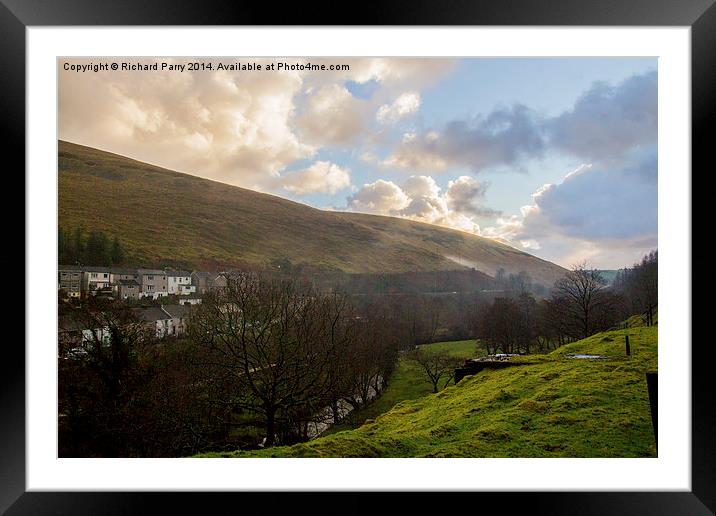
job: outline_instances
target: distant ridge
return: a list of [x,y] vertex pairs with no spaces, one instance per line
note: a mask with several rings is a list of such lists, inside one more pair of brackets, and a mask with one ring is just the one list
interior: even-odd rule
[[165,169],[104,151],[59,140],[58,164],[59,206],[59,225],[68,228],[82,226],[87,230],[101,230],[120,239],[130,261],[138,265],[168,265],[208,269],[222,267],[263,266],[278,260],[327,270],[357,273],[457,270],[473,267],[491,276],[501,267],[508,273],[527,272],[536,282],[549,286],[566,271],[561,267],[490,239],[451,229],[393,217],[319,210],[293,201]]

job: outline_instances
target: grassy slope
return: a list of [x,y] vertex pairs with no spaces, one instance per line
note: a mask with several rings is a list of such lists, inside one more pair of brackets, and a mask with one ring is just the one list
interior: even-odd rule
[[510,272],[528,271],[537,282],[549,285],[565,271],[561,267],[491,240],[463,232],[391,217],[324,211],[280,198],[164,169],[91,148],[60,141],[58,158],[59,224],[68,227],[84,226],[88,230],[102,230],[121,239],[131,260],[138,264],[155,265],[175,265],[203,268],[252,264],[263,265],[276,258],[287,257],[294,263],[304,263],[347,272],[393,272],[423,270],[457,269],[461,267],[445,256],[458,256],[486,274],[493,274],[499,266]]
[[[653,457],[655,451],[644,372],[657,369],[657,327],[636,327],[629,329],[632,358],[624,357],[624,330],[605,332],[563,347],[547,355],[521,358],[527,365],[503,370],[484,371],[440,392],[400,403],[391,410],[359,428],[330,435],[299,445],[249,452],[206,454],[215,457],[556,457]],[[571,360],[565,355],[575,353],[606,354],[613,358],[603,360]]]
[[[433,389],[432,385],[425,376],[421,368],[411,361],[401,358],[390,380],[388,387],[376,401],[365,408],[349,415],[346,420],[328,430],[324,435],[331,434],[357,427],[368,419],[373,419],[393,408],[397,403],[407,400],[413,400],[432,393]],[[452,356],[464,359],[476,356],[476,340],[464,340],[431,344],[422,346],[426,349],[435,352],[446,350]]]

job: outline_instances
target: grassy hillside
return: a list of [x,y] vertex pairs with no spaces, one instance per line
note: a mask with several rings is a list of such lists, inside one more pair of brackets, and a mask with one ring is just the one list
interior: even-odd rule
[[[593,457],[652,457],[656,455],[644,372],[657,369],[657,327],[634,327],[627,330],[605,332],[563,347],[547,355],[522,357],[523,366],[500,370],[484,371],[438,393],[399,403],[391,410],[358,428],[333,434],[302,444],[250,452],[204,454],[205,457]],[[583,360],[567,358],[568,354],[606,354],[610,359]],[[624,334],[629,331],[632,357],[624,357]]]
[[538,282],[550,286],[564,271],[561,267],[494,241],[463,232],[391,217],[324,211],[280,198],[168,170],[95,149],[60,141],[58,158],[59,224],[65,227],[83,226],[88,230],[101,230],[121,240],[130,260],[138,264],[212,268],[225,266],[264,265],[276,259],[287,258],[294,264],[304,264],[347,272],[392,272],[460,269],[459,261],[491,275],[501,266],[508,272],[526,271]]

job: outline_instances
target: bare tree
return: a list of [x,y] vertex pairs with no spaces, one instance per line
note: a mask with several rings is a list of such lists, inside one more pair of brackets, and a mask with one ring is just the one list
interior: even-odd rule
[[588,268],[586,262],[576,265],[554,284],[554,296],[565,299],[564,307],[567,311],[569,316],[578,326],[581,338],[585,338],[592,334],[595,325],[593,319],[595,313],[605,301],[605,297],[602,295],[606,285],[600,273],[596,269]]
[[[408,354],[408,358],[418,364],[424,373],[424,376],[429,380],[433,387],[433,392],[436,393],[441,389],[446,387],[454,377],[455,371],[461,361],[453,357],[446,352],[433,352],[418,348]],[[440,388],[441,379],[443,383]]]
[[226,287],[203,303],[192,319],[190,327],[194,338],[212,351],[217,364],[224,368],[237,382],[245,386],[248,396],[234,400],[238,405],[261,412],[265,421],[266,445],[271,447],[275,443],[277,421],[291,419],[291,414],[308,414],[320,410],[335,378],[326,372],[336,358],[339,344],[335,339],[336,309],[332,298],[317,295],[310,287],[301,288],[292,281],[258,278],[246,275],[230,277]]

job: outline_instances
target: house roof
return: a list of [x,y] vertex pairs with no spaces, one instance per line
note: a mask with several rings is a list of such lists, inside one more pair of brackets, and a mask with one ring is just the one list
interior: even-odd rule
[[81,272],[85,269],[83,266],[75,265],[59,265],[58,267],[58,271],[68,271]]
[[122,275],[136,275],[138,274],[137,269],[123,268],[112,268],[111,271],[113,274]]
[[107,273],[111,272],[109,267],[97,266],[85,266],[81,268],[86,272],[98,272]]
[[174,304],[170,305],[162,305],[163,310],[175,318],[186,317],[190,313],[191,309],[191,305],[185,305]]
[[137,273],[143,275],[158,275],[162,276],[166,275],[166,274],[163,270],[153,269],[137,269]]
[[170,319],[173,317],[166,312],[160,307],[150,306],[151,307],[134,308],[133,311],[136,317],[141,321],[149,322],[153,322],[159,320],[163,320]]
[[191,272],[182,270],[168,269],[166,269],[166,275],[169,277],[189,277],[191,276]]

